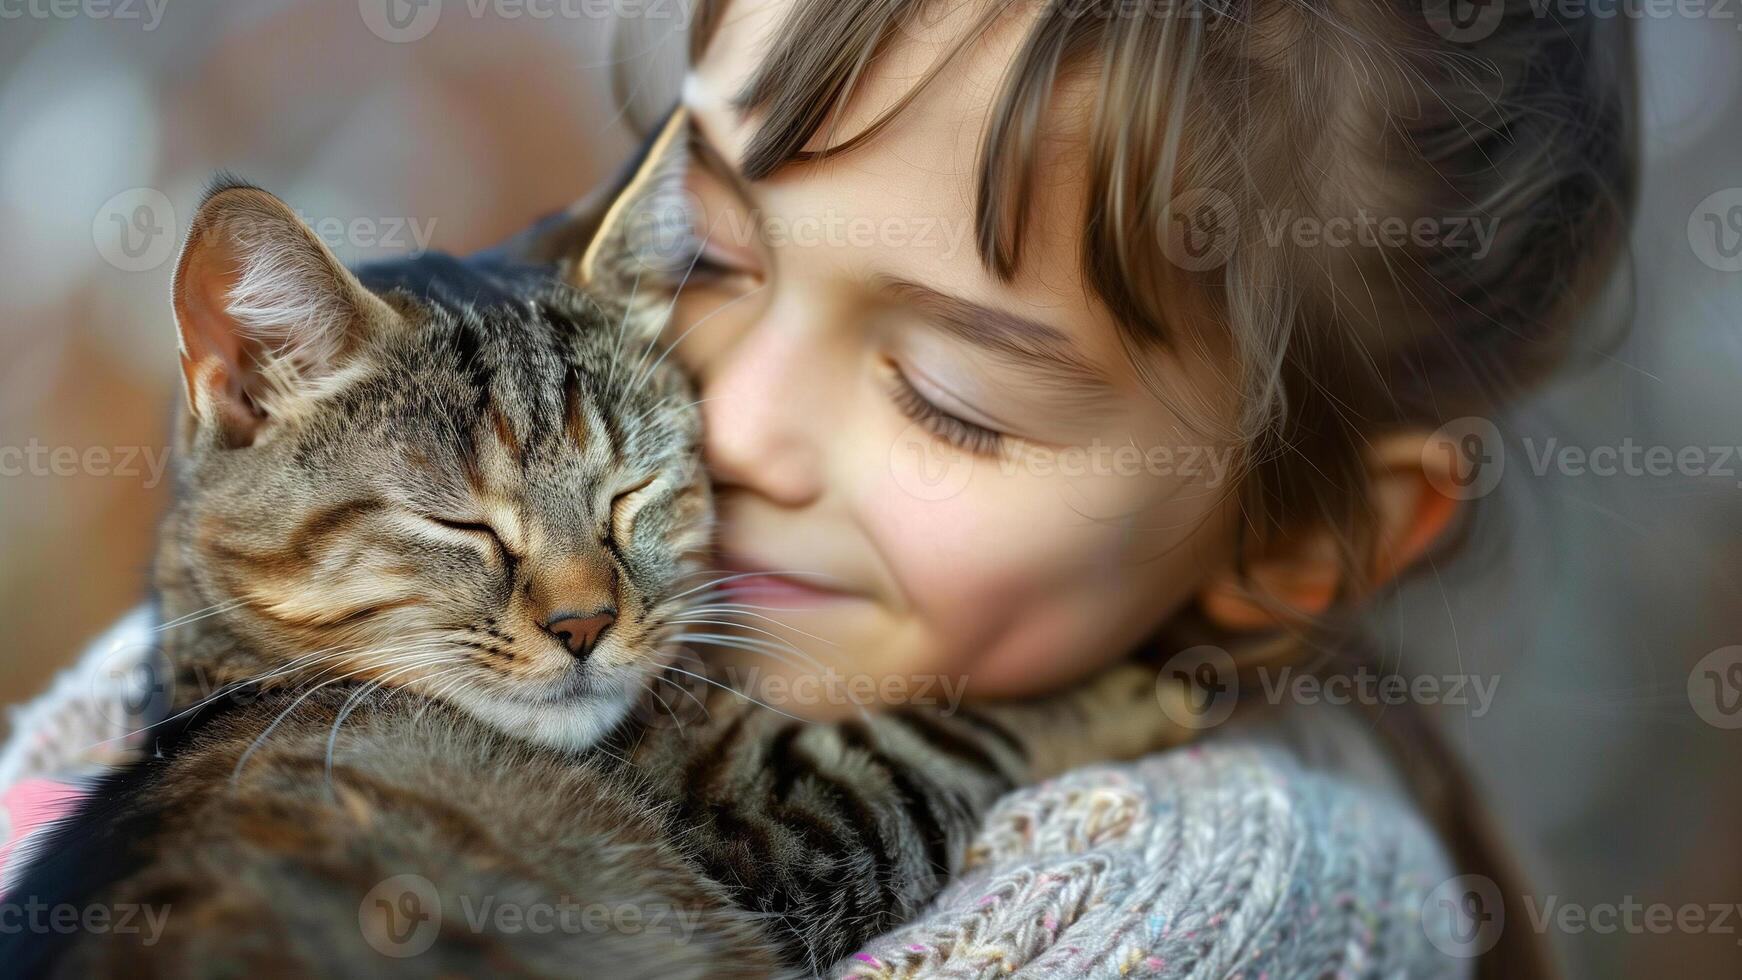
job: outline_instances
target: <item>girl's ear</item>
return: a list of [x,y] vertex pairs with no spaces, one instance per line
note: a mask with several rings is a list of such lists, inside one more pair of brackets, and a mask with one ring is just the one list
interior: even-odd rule
[[289,413],[314,383],[332,372],[365,334],[397,320],[399,314],[363,286],[283,202],[263,190],[226,181],[210,190],[196,213],[176,269],[173,297],[187,400],[197,424],[219,432],[228,446],[252,444],[262,426]]
[[[1344,588],[1346,573],[1334,532],[1323,528],[1285,539],[1249,561],[1244,575],[1232,568],[1216,573],[1199,594],[1200,607],[1212,621],[1230,630],[1253,631],[1306,622],[1327,613]],[[1442,537],[1458,513],[1458,501],[1438,489],[1454,485],[1452,454],[1428,451],[1434,437],[1427,433],[1403,433],[1376,440],[1369,456],[1369,476],[1375,513],[1375,550],[1367,584],[1376,588],[1390,581],[1417,561]]]

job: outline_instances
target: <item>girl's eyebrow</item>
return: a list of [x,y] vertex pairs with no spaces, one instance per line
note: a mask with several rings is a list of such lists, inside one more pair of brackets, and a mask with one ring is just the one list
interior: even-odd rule
[[952,295],[898,276],[880,275],[873,279],[873,288],[882,295],[911,308],[952,336],[1030,367],[1039,366],[1048,372],[1049,386],[1075,390],[1081,394],[1110,397],[1114,390],[1106,375],[1085,358],[1068,334],[1049,324]]

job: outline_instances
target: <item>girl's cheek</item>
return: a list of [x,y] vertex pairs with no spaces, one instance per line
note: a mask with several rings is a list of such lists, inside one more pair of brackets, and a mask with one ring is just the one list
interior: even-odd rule
[[[917,465],[921,459],[902,459],[899,453],[883,486],[863,500],[867,529],[894,579],[910,616],[920,620],[938,643],[956,649],[982,647],[1011,626],[1035,627],[1073,604],[1072,583],[1085,570],[1115,560],[1122,536],[1119,529],[1095,521],[1074,510],[1064,482],[1003,472],[998,460],[976,462],[961,485],[923,481],[924,472],[899,469],[902,462]],[[928,475],[938,479],[943,471],[935,465]]]
[[860,501],[865,527],[899,591],[905,617],[931,642],[933,669],[971,672],[976,689],[993,696],[1026,694],[1068,682],[1124,654],[1143,640],[1165,614],[1190,597],[1209,562],[1222,523],[1214,518],[1213,494],[1176,480],[1109,474],[1086,477],[1016,471],[998,460],[975,462],[972,472],[950,484],[937,457],[929,471],[901,468],[927,460],[923,453],[893,453],[890,468]]

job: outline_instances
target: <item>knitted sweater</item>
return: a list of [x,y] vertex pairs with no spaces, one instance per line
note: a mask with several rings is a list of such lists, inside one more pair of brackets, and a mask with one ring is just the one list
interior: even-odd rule
[[[1006,796],[989,815],[957,878],[918,919],[882,937],[835,969],[837,977],[1078,977],[1245,978],[1468,977],[1471,962],[1439,953],[1421,922],[1430,892],[1454,875],[1443,850],[1397,790],[1357,723],[1321,710],[1309,718],[1272,713],[1225,726],[1200,744],[1126,765],[1090,767]],[[19,841],[71,807],[79,779],[136,751],[148,693],[151,622],[141,611],[124,620],[38,700],[13,709],[13,734],[0,756],[0,863]]]

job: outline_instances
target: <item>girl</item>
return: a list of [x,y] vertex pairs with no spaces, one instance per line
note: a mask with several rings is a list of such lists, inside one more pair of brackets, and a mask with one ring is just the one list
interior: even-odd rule
[[759,574],[745,588],[795,607],[785,619],[836,644],[855,671],[966,675],[975,694],[1005,697],[1053,687],[1128,652],[1186,614],[1227,639],[1330,619],[1419,559],[1452,523],[1473,457],[1445,451],[1433,430],[1494,406],[1551,366],[1575,338],[1575,312],[1614,256],[1633,178],[1621,115],[1630,84],[1618,26],[1508,14],[1483,38],[1444,39],[1452,26],[1407,4],[756,2],[704,4],[684,96],[693,151],[686,176],[696,239],[668,340],[701,382],[727,566]]
[[[658,124],[649,152],[661,192],[600,217],[685,232],[651,241],[637,287],[672,304],[669,350],[699,381],[720,515],[720,559],[758,626],[697,639],[723,648],[747,693],[787,711],[824,715],[900,698],[1017,696],[1053,689],[1133,652],[1171,662],[1160,687],[1190,682],[1194,724],[1219,722],[1242,672],[1285,661],[1336,671],[1359,657],[1349,630],[1361,605],[1447,540],[1481,481],[1482,452],[1447,422],[1496,411],[1576,347],[1580,312],[1617,252],[1634,182],[1628,119],[1632,77],[1625,21],[1539,12],[1527,3],[1151,0],[708,0],[698,9],[681,109]],[[1252,719],[1221,728],[1207,748],[1019,793],[993,818],[962,879],[922,920],[843,967],[864,975],[924,974],[1395,975],[1531,975],[1544,969],[1518,929],[1488,929],[1508,879],[1479,854],[1473,801],[1447,766],[1417,766],[1415,814],[1384,783],[1364,730],[1320,713],[1259,740]],[[1305,740],[1336,743],[1343,764],[1324,774],[1298,762]],[[15,740],[4,781],[29,765]],[[1451,908],[1450,927],[1414,920]]]
[[[736,644],[740,683],[797,711],[838,712],[856,674],[882,699],[940,690],[927,679],[959,679],[975,697],[1011,697],[1053,688],[1141,648],[1197,680],[1200,709],[1239,684],[1231,671],[1292,660],[1335,671],[1358,659],[1348,628],[1361,605],[1444,542],[1487,475],[1474,417],[1496,411],[1577,348],[1581,311],[1616,257],[1633,193],[1630,40],[1621,21],[1554,15],[1523,4],[1034,0],[713,0],[698,9],[681,109],[662,136],[680,144],[684,193],[648,207],[660,228],[681,210],[690,247],[662,250],[641,288],[669,289],[676,312],[666,341],[699,380],[721,516],[720,550],[747,603],[781,610]],[[1479,835],[1465,789],[1435,764],[1435,822],[1466,853]],[[1515,928],[1484,962],[1512,977],[1541,968]],[[1448,884],[1471,929],[1485,921],[1464,884]],[[770,663],[767,633],[806,655]],[[821,663],[837,685],[798,682]],[[1281,961],[1285,973],[1318,973],[1321,963]]]

